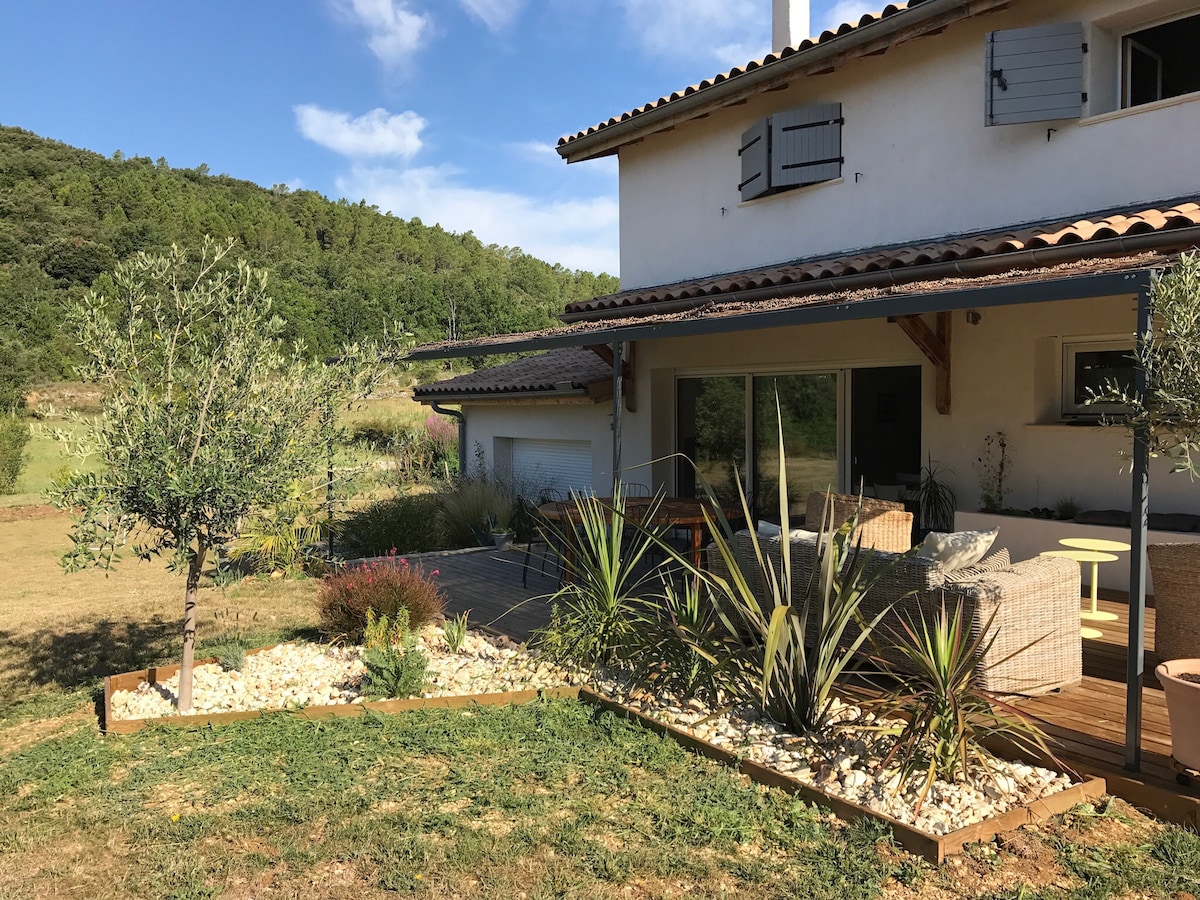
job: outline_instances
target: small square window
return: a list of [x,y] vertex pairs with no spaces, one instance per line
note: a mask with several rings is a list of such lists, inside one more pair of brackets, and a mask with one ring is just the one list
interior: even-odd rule
[[1122,43],[1122,107],[1127,108],[1200,91],[1200,68],[1195,65],[1195,49],[1200,43],[1200,15],[1194,15],[1126,35]]
[[1091,397],[1104,391],[1113,383],[1130,392],[1134,387],[1135,365],[1132,342],[1126,341],[1090,341],[1064,343],[1063,418],[1097,418],[1102,415],[1122,412],[1126,407],[1116,404],[1094,404],[1088,402]]

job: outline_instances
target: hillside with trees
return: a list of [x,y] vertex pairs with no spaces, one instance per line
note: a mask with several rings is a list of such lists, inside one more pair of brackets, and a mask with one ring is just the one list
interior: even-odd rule
[[386,324],[399,322],[420,341],[471,337],[547,326],[567,303],[616,290],[617,279],[548,264],[517,249],[485,245],[470,233],[460,235],[384,213],[364,202],[332,201],[315,192],[278,185],[270,189],[224,175],[211,175],[205,166],[173,169],[164,158],[125,157],[118,151],[111,158],[56,142],[17,128],[0,126],[0,394],[16,383],[68,377],[78,354],[72,336],[64,332],[65,309],[91,286],[104,290],[114,265],[140,251],[162,252],[173,243],[197,248],[205,235],[236,240],[235,252],[272,273],[269,290],[286,325],[285,337],[302,340],[315,356],[334,352],[345,342],[380,336]]

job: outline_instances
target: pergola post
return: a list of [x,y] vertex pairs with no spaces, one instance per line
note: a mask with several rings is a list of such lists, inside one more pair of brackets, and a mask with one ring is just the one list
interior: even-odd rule
[[[1149,441],[1148,429],[1141,424],[1134,429],[1133,451],[1128,632],[1125,769],[1134,772],[1140,772],[1142,716],[1142,692],[1144,676],[1144,655],[1149,485],[1148,481]],[[1144,284],[1138,291],[1136,353],[1140,361],[1142,347],[1151,330],[1150,287]],[[1135,396],[1144,402],[1147,387],[1146,372],[1140,363],[1135,368]]]
[[612,455],[612,497],[618,495],[622,479],[622,462],[621,458],[622,444],[623,377],[624,364],[623,353],[623,341],[614,339],[612,347],[613,390],[612,405],[612,436],[613,440]]

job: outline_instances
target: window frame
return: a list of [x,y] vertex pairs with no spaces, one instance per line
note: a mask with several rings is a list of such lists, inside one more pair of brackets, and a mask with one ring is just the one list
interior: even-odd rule
[[[1080,353],[1123,351],[1132,358],[1135,348],[1133,338],[1121,336],[1097,336],[1064,339],[1062,343],[1062,386],[1060,414],[1064,420],[1074,421],[1099,419],[1105,415],[1128,413],[1128,407],[1120,404],[1080,404],[1075,401],[1077,382],[1077,360]],[[1131,367],[1137,365],[1131,361]]]
[[[1151,109],[1164,102],[1175,102],[1185,98],[1200,98],[1200,89],[1167,97],[1162,97],[1163,65],[1162,56],[1135,39],[1136,35],[1152,29],[1189,19],[1200,19],[1200,14],[1194,8],[1157,18],[1151,18],[1133,25],[1123,27],[1117,36],[1117,112]],[[1135,45],[1144,54],[1157,58],[1159,63],[1157,100],[1130,106],[1129,100],[1131,84],[1131,51]]]

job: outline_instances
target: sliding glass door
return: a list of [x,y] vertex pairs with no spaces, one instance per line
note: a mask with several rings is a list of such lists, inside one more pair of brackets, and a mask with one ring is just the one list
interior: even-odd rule
[[834,373],[817,373],[753,377],[754,411],[753,434],[754,473],[753,481],[756,515],[776,521],[779,517],[779,440],[781,423],[784,449],[787,461],[786,472],[790,517],[794,520],[804,513],[809,492],[838,488],[838,375]]
[[679,460],[677,467],[677,495],[687,497],[702,495],[691,460],[725,503],[737,503],[737,479],[746,473],[746,378],[742,376],[713,376],[694,378],[680,378],[677,383],[677,450],[687,458]]

